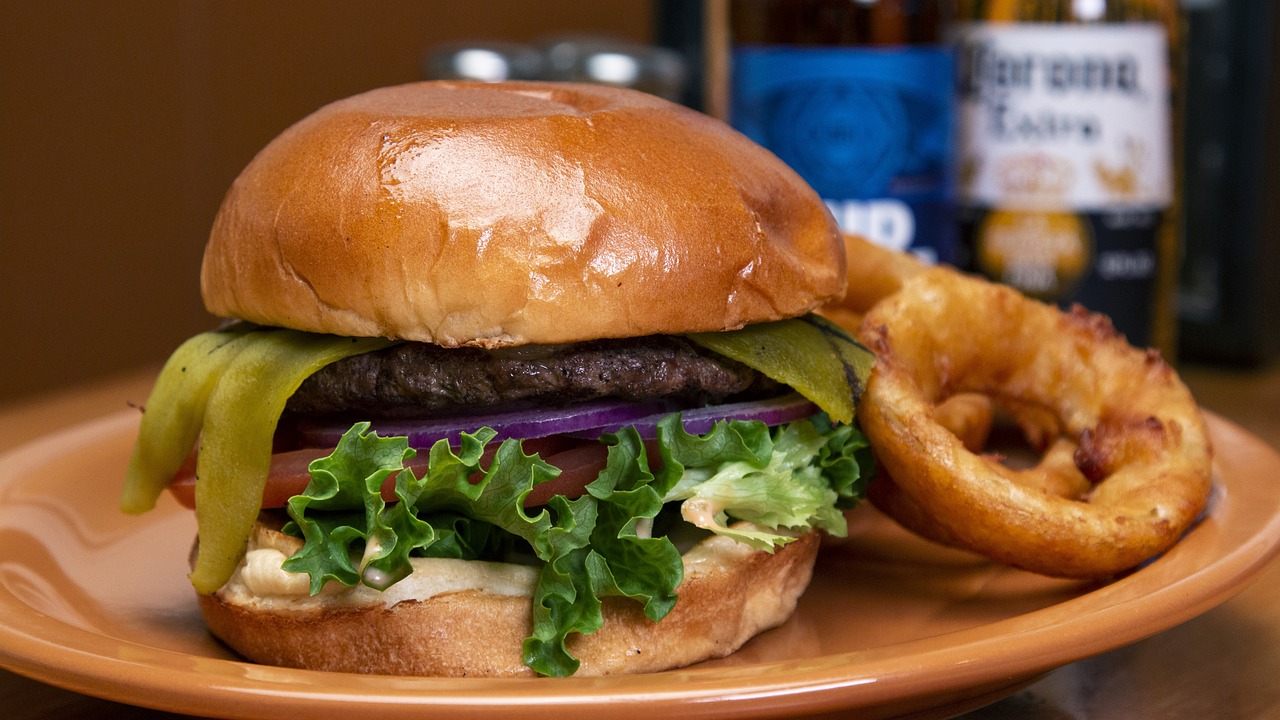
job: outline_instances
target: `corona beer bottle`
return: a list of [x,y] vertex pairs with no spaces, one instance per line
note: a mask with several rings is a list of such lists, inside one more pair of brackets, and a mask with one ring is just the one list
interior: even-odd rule
[[1132,343],[1172,351],[1174,314],[1172,307],[1176,237],[1174,216],[1175,174],[1171,60],[1177,14],[1173,0],[961,0],[957,28],[960,149],[958,187],[962,228],[961,264],[1038,298],[1065,305],[1075,303],[1107,314]]

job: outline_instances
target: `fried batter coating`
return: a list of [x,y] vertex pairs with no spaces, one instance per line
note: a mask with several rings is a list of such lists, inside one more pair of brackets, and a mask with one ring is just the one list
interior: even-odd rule
[[[1209,495],[1212,452],[1205,424],[1191,393],[1157,353],[1132,348],[1105,317],[1077,309],[1067,312],[1027,298],[1013,290],[942,268],[929,268],[900,277],[900,288],[869,308],[862,320],[859,336],[877,354],[877,364],[859,407],[859,419],[887,475],[872,483],[872,499],[904,525],[933,539],[973,550],[1005,563],[1054,577],[1103,578],[1128,570],[1171,547],[1204,509]],[[1037,467],[1017,472],[972,451],[939,418],[938,404],[965,393],[983,394],[1011,411],[1032,443],[1049,449]]]

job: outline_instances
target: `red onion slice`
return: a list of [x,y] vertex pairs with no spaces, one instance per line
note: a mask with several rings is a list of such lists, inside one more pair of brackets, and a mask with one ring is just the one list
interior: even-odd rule
[[[628,426],[635,427],[644,440],[656,439],[656,423],[674,412],[681,412],[684,429],[691,434],[703,434],[710,430],[715,422],[726,419],[762,421],[770,427],[812,416],[820,411],[818,407],[802,396],[793,393],[781,397],[680,410],[674,410],[660,402],[630,402],[612,401],[585,403],[554,409],[533,409],[486,415],[457,416],[413,421],[375,421],[372,428],[382,437],[407,437],[411,447],[423,449],[446,437],[456,447],[461,432],[473,432],[484,425],[497,431],[496,442],[509,438],[534,439],[558,435],[566,435],[582,439],[594,439]],[[297,429],[301,442],[312,446],[333,447],[351,425],[347,423],[301,423]]]
[[[581,432],[603,427],[622,427],[637,419],[668,414],[665,403],[657,402],[602,401],[578,404],[554,409],[531,409],[483,415],[454,416],[421,420],[396,420],[374,421],[371,427],[382,437],[408,437],[410,446],[417,448],[428,448],[442,437],[457,446],[461,432],[473,432],[485,425],[497,431],[496,442],[509,438],[530,439]],[[308,445],[334,447],[352,423],[315,423],[305,422],[298,425],[299,440]]]
[[[685,431],[691,434],[703,434],[709,431],[716,422],[722,420],[758,420],[771,427],[813,416],[819,412],[819,407],[801,395],[795,393],[769,399],[732,403],[681,410],[682,422]],[[630,421],[606,424],[594,429],[571,433],[576,437],[592,439],[628,426],[635,427],[644,440],[656,440],[656,427],[658,422],[676,411],[667,410]]]

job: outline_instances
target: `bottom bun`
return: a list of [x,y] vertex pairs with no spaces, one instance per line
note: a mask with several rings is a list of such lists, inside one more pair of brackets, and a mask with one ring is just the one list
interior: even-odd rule
[[[442,584],[416,581],[413,575],[384,596],[367,588],[344,589],[315,596],[264,598],[247,589],[244,562],[234,579],[212,596],[199,596],[200,608],[212,633],[248,660],[269,665],[354,673],[428,676],[515,677],[535,674],[522,663],[522,642],[531,633],[531,584],[522,589],[499,564],[482,563],[505,577],[491,583],[470,568],[460,573],[450,572],[465,560],[425,561],[415,567],[414,576],[442,569],[444,575],[465,576]],[[820,539],[812,532],[769,555],[718,535],[704,540],[684,554],[685,574],[674,609],[659,623],[646,618],[640,603],[614,596],[603,600],[604,627],[590,635],[570,635],[567,648],[582,662],[577,674],[589,676],[660,671],[730,654],[759,633],[787,621],[810,580]],[[254,537],[270,546],[297,541],[260,526]],[[427,588],[420,597],[404,597],[406,589]],[[287,552],[275,554],[276,568]]]

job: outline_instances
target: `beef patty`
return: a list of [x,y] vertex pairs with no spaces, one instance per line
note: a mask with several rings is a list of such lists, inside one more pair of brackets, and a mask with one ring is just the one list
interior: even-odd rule
[[312,415],[357,414],[370,419],[424,417],[463,409],[470,412],[530,405],[566,404],[604,398],[631,400],[667,399],[685,405],[713,403],[739,395],[755,396],[776,393],[778,384],[744,365],[711,352],[680,336],[650,336],[551,346],[527,346],[491,351],[474,348],[446,348],[424,343],[407,343],[334,362],[308,378],[288,402],[288,412]]

